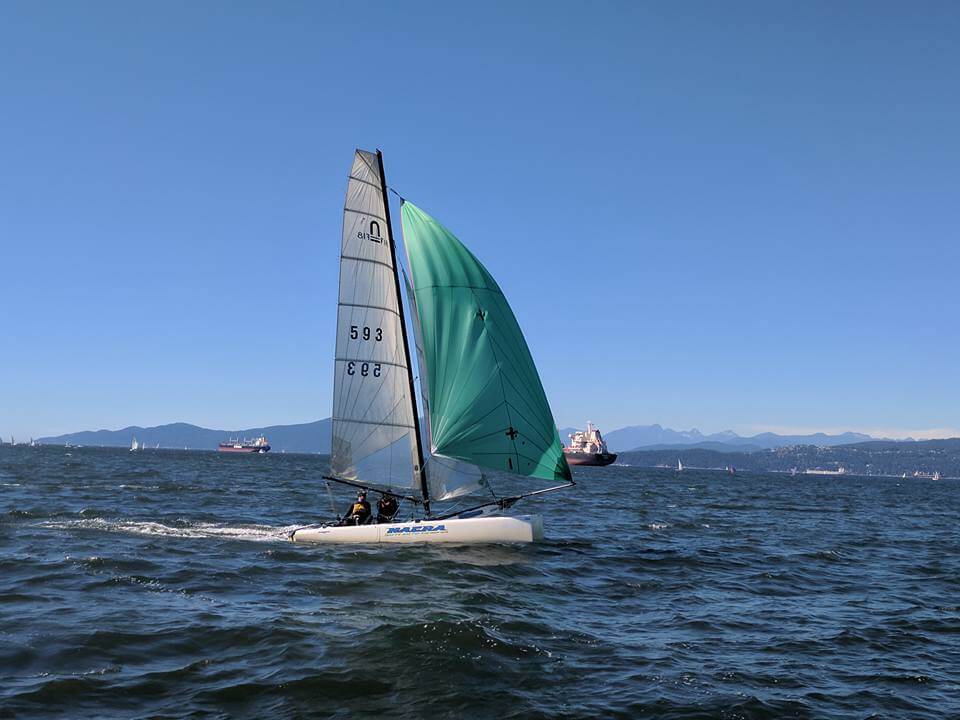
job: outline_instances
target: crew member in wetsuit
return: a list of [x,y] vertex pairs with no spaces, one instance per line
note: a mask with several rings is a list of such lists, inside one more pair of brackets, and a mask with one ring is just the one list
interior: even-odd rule
[[371,521],[372,514],[370,505],[366,499],[366,490],[360,490],[357,495],[357,500],[353,504],[341,523],[343,525],[361,525],[366,524]]
[[394,496],[383,494],[379,499],[377,507],[377,523],[387,523],[392,521],[397,513],[399,508],[398,502]]

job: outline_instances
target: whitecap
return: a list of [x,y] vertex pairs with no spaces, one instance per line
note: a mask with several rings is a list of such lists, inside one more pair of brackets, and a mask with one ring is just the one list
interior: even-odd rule
[[45,521],[36,524],[40,527],[69,530],[74,529],[85,529],[153,536],[184,538],[222,538],[261,542],[288,541],[289,534],[299,526],[275,526],[251,524],[247,525],[229,525],[201,522],[189,522],[179,527],[151,521],[113,521],[102,518],[85,519],[66,521]]

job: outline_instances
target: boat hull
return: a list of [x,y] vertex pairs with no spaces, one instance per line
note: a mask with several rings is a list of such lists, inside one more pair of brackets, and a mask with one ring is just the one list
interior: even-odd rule
[[254,447],[242,447],[238,448],[233,446],[218,446],[218,452],[231,453],[245,453],[264,454],[270,450],[270,445]]
[[293,542],[325,544],[444,543],[479,544],[484,543],[530,543],[543,539],[542,517],[538,515],[520,516],[501,516],[464,519],[431,520],[356,526],[314,526],[297,529],[290,535]]
[[617,458],[617,454],[613,453],[594,453],[572,452],[565,452],[564,454],[569,465],[607,466],[613,463]]

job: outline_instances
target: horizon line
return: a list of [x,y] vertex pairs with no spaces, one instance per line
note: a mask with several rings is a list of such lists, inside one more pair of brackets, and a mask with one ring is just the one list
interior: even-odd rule
[[[678,430],[659,423],[636,423],[604,431],[605,435],[628,428],[657,426],[665,430],[678,433],[689,432],[697,432],[705,438],[723,432],[731,432],[744,439],[767,433],[783,436],[808,436],[820,434],[834,436],[852,433],[865,435],[876,440],[894,440],[898,441],[943,439],[960,438],[960,428],[945,427],[937,428],[883,428],[819,427],[766,424],[740,426],[739,431],[729,428],[719,431],[706,432],[695,427],[684,430]],[[221,432],[232,432],[273,427],[282,427],[311,424],[331,419],[327,417],[298,422],[277,422],[240,428],[228,429],[211,427],[184,420],[179,420],[148,425],[130,424],[113,429],[103,427],[93,430],[86,429],[55,433],[41,433],[31,437],[35,438],[54,437],[89,432],[117,432],[130,428],[148,429],[178,424],[188,425],[206,430]],[[577,425],[563,425],[567,428],[577,428]],[[558,431],[562,426],[557,422]]]

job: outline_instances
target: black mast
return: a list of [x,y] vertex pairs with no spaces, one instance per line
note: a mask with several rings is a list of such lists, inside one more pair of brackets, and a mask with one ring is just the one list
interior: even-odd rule
[[409,389],[412,407],[415,438],[415,444],[417,455],[417,465],[414,469],[415,474],[419,478],[425,513],[428,517],[430,513],[430,503],[428,486],[424,470],[424,461],[421,440],[419,415],[417,406],[413,373],[402,299],[396,250],[394,242],[387,189],[381,151],[377,149],[377,154],[387,230],[387,235],[393,264],[395,287],[397,295],[397,301],[400,308],[400,325],[403,342],[404,354],[408,373]]

